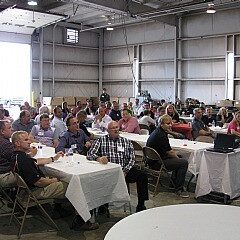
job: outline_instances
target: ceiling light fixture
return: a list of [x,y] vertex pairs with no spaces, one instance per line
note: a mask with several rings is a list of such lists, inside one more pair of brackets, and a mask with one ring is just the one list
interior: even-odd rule
[[217,12],[216,11],[213,3],[209,3],[208,5],[208,9],[205,11],[209,14],[213,14]]
[[106,29],[107,31],[111,31],[115,29],[112,27],[107,27]]
[[37,6],[38,5],[36,0],[28,0],[28,5],[33,6]]

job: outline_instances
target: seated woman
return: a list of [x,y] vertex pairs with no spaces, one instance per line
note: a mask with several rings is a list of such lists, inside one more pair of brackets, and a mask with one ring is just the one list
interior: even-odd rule
[[178,123],[180,121],[179,119],[179,115],[175,108],[172,104],[169,104],[166,108],[166,114],[170,116],[172,118],[172,122],[174,123]]
[[230,123],[233,119],[233,116],[231,116],[233,115],[229,116],[228,111],[225,107],[221,107],[219,110],[218,114],[217,112],[216,120],[219,126],[222,127],[224,127],[222,126],[226,123]]
[[69,107],[68,109],[68,105],[66,101],[65,101],[63,102],[62,103],[62,111],[63,115],[62,113],[62,118],[64,121],[70,112]]
[[239,111],[237,112],[236,112],[233,120],[229,123],[228,130],[228,134],[230,134],[234,135],[239,138],[240,138],[240,111]]

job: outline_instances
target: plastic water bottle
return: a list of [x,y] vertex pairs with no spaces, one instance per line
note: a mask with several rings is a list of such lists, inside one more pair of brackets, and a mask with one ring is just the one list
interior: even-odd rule
[[39,157],[42,157],[43,154],[42,147],[41,145],[38,145],[38,153]]
[[215,120],[212,121],[212,126],[217,126],[215,124]]
[[72,165],[74,163],[73,158],[73,150],[71,147],[68,151],[68,157],[70,165]]

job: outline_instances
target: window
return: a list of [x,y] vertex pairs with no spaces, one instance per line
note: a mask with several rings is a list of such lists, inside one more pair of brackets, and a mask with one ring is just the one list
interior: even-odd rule
[[67,29],[67,43],[78,43],[79,39],[78,40],[79,35],[79,31],[74,29]]

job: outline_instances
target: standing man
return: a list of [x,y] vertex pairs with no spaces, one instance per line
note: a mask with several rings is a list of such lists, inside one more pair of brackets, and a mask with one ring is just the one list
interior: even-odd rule
[[79,154],[86,155],[87,149],[91,146],[90,139],[84,132],[82,129],[79,129],[79,124],[77,118],[71,116],[67,118],[66,123],[68,130],[64,133],[62,137],[60,137],[59,143],[57,147],[56,148],[56,152],[61,151],[65,152],[65,148],[71,148],[76,149],[76,150]]
[[[188,167],[188,161],[184,159],[178,157],[175,151],[171,148],[168,137],[168,133],[171,132],[172,118],[168,115],[163,115],[161,119],[160,118],[160,123],[159,127],[154,130],[150,135],[147,141],[146,146],[155,149],[159,154],[162,159],[165,166],[167,170],[172,171],[172,179],[175,186],[176,194],[184,198],[189,197],[188,193],[184,191],[184,187],[185,177]],[[155,170],[159,170],[161,166],[161,162],[155,160],[151,160],[147,163],[149,167]]]
[[100,96],[100,101],[105,102],[106,102],[110,101],[110,97],[108,93],[107,95],[106,88],[103,88],[102,94]]
[[27,110],[22,110],[20,114],[19,119],[15,120],[12,124],[13,131],[25,131],[29,133],[30,133],[34,125],[36,125],[36,122],[32,119],[31,118],[30,112]]
[[137,186],[138,200],[138,204],[136,210],[138,212],[146,209],[145,205],[145,201],[149,199],[148,196],[148,179],[146,174],[142,171],[134,167],[135,160],[135,156],[133,147],[132,143],[128,139],[124,138],[119,135],[119,130],[118,123],[112,120],[107,127],[108,134],[102,137],[97,139],[92,145],[87,155],[87,159],[97,161],[102,164],[106,164],[109,162],[120,164],[124,173],[126,182],[128,183],[132,183],[136,182]]
[[138,111],[140,107],[139,100],[137,97],[135,100],[135,104],[133,106],[132,111],[133,109],[133,113],[136,117],[138,115]]

